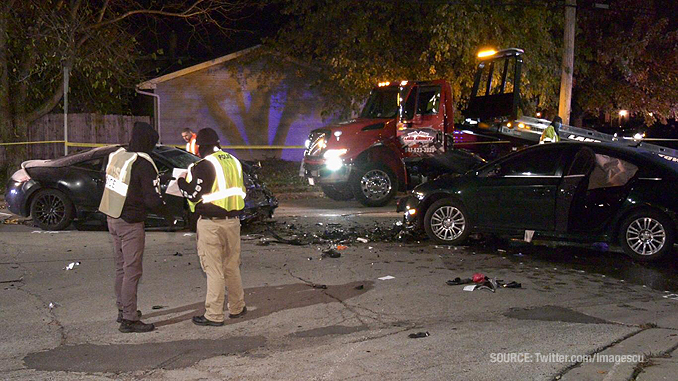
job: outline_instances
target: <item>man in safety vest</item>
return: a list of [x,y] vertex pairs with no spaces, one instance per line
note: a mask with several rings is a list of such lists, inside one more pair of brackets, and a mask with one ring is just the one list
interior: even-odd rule
[[149,210],[163,217],[173,225],[173,218],[165,207],[159,191],[158,170],[149,154],[159,139],[157,133],[148,123],[136,122],[133,127],[131,139],[128,148],[120,148],[110,154],[106,170],[106,183],[99,210],[107,216],[108,228],[113,240],[116,270],[115,291],[117,301],[119,330],[124,333],[139,332],[148,332],[154,329],[154,324],[146,324],[140,321],[141,312],[137,310],[137,294],[138,284],[143,272],[142,263],[145,241],[144,221]]
[[198,155],[198,150],[196,142],[196,138],[197,138],[196,134],[192,132],[193,131],[189,128],[185,128],[182,132],[182,137],[186,142],[186,151],[195,155]]
[[212,128],[205,128],[198,132],[196,141],[198,145],[199,155],[202,159],[190,167],[186,178],[178,178],[178,185],[182,193],[188,200],[190,210],[200,215],[197,225],[197,249],[201,265],[207,277],[207,287],[204,316],[193,316],[193,324],[204,326],[222,326],[224,322],[224,312],[225,288],[228,288],[228,302],[229,318],[239,318],[247,312],[245,304],[240,271],[240,216],[246,196],[241,163],[233,156],[225,152],[221,151],[217,134]]
[[556,116],[551,123],[543,132],[539,140],[539,144],[543,144],[549,142],[555,143],[560,141],[559,134],[559,129],[562,124],[562,117]]

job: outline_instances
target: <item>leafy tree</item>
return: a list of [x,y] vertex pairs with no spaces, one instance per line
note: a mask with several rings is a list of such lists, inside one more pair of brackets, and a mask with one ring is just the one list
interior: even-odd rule
[[59,105],[63,95],[63,66],[71,69],[69,101],[77,108],[102,111],[120,111],[128,100],[126,96],[141,77],[135,63],[138,45],[133,31],[143,27],[144,21],[166,18],[182,19],[197,28],[205,24],[216,25],[222,30],[228,31],[232,16],[248,3],[243,0],[57,0],[5,0],[0,3],[0,134],[3,142],[22,140],[26,135],[27,126]]
[[676,118],[678,113],[678,34],[674,1],[635,0],[618,0],[610,10],[581,11],[578,16],[579,33],[576,40],[575,95],[576,104],[584,111],[595,114],[600,112],[615,113],[622,108],[643,117],[648,124],[658,120],[665,124],[667,118]]
[[[334,90],[329,104],[341,108],[351,105],[355,108],[375,83],[386,80],[444,78],[451,82],[459,110],[463,108],[471,87],[476,63],[476,53],[483,47],[503,48],[520,47],[526,50],[522,92],[529,112],[536,107],[557,110],[562,49],[564,2],[542,2],[475,0],[421,0],[401,2],[390,1],[330,0],[309,2],[301,0],[279,0],[287,6],[283,9],[293,20],[270,44],[285,53],[321,67],[328,73]],[[622,0],[611,3],[611,11],[593,9],[591,1],[579,0],[574,89],[575,114],[594,113],[622,108],[645,113],[650,123],[654,118],[676,117],[677,65],[675,19],[661,16],[673,5],[670,0]]]
[[[483,47],[505,48],[518,46],[527,50],[524,81],[525,96],[537,105],[552,102],[557,98],[559,59],[558,40],[562,32],[554,33],[553,29],[562,29],[560,12],[548,6],[527,7],[495,4],[482,1],[449,2],[445,1],[411,1],[403,2],[347,0],[306,2],[302,0],[289,0],[284,11],[294,20],[270,43],[279,50],[313,64],[323,67],[339,90],[332,93],[331,102],[341,108],[351,105],[355,108],[374,84],[386,80],[416,79],[420,80],[443,78],[450,82],[459,107],[463,109],[464,97],[468,95],[477,63],[476,54]],[[544,20],[555,20],[555,27]],[[347,94],[343,99],[336,94]]]

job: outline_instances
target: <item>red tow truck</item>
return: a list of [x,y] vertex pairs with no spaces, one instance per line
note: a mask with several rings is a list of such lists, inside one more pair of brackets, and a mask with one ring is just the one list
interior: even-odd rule
[[[367,206],[381,206],[387,204],[399,190],[404,191],[440,174],[454,172],[463,173],[485,161],[476,153],[491,145],[482,145],[500,139],[492,136],[493,127],[516,118],[519,100],[521,49],[508,49],[481,57],[469,106],[465,112],[466,122],[455,128],[453,115],[454,111],[451,87],[446,80],[383,82],[373,89],[360,115],[352,120],[314,130],[310,133],[299,175],[306,177],[311,185],[318,185],[328,197],[337,200],[348,200],[353,198]],[[484,136],[470,130],[489,133]]]

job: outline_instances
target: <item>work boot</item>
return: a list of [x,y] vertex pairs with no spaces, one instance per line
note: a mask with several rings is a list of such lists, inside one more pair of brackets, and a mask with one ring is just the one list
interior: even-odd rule
[[240,313],[234,314],[229,314],[229,318],[232,319],[243,317],[247,312],[247,308],[245,306],[242,311]]
[[218,322],[209,320],[202,315],[203,316],[195,316],[192,318],[192,322],[197,325],[202,326],[223,326],[225,322]]
[[[118,316],[116,320],[117,323],[121,323],[123,319],[123,310],[118,310]],[[142,315],[142,312],[139,310],[137,310],[137,318],[140,319]]]
[[154,324],[146,324],[139,320],[132,321],[130,320],[123,319],[119,328],[119,331],[125,333],[141,333],[153,331],[155,327]]

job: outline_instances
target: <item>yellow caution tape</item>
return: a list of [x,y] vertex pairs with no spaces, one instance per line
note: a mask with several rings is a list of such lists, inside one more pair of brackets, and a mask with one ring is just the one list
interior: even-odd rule
[[59,143],[63,143],[66,141],[62,140],[56,140],[54,141],[45,141],[25,142],[18,142],[0,143],[0,146],[25,145],[36,144],[42,144]]
[[[232,149],[236,150],[245,149],[261,150],[270,149],[305,149],[305,146],[288,146],[274,145],[270,146],[264,145],[236,145],[232,146],[221,146],[222,149]],[[184,149],[186,145],[168,145],[177,148]]]

